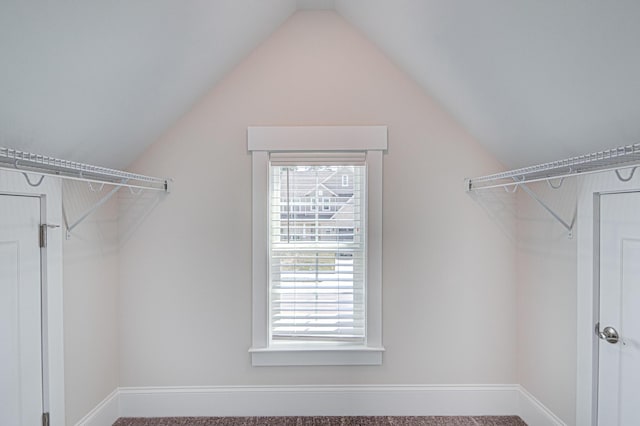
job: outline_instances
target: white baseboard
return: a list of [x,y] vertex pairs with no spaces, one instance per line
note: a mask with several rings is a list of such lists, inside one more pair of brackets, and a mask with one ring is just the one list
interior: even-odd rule
[[219,416],[375,416],[496,415],[519,415],[531,426],[566,426],[563,422],[520,385],[350,385],[346,386],[238,386],[216,387],[125,387],[115,391],[79,422],[75,426],[109,426],[119,417]]
[[76,426],[112,426],[115,421],[120,417],[119,396],[119,389],[116,389],[79,421],[76,424]]
[[566,426],[566,424],[524,388],[520,385],[520,397],[518,415],[530,426]]
[[410,415],[502,415],[515,414],[518,406],[518,385],[444,386],[373,386],[363,385],[359,386],[282,386],[196,387],[120,388],[120,407],[122,416],[279,416],[326,415],[339,416]]

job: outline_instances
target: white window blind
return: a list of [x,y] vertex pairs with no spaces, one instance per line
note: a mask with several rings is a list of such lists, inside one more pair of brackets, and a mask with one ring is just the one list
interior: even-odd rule
[[365,298],[366,284],[366,170],[364,153],[324,153],[316,155],[288,153],[270,155],[269,279],[270,283],[269,301],[270,337],[272,341],[319,341],[365,343],[366,308]]

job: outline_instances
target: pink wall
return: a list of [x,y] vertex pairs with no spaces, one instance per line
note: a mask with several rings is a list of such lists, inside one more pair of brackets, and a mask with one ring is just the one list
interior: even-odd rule
[[[435,384],[516,383],[516,323],[515,250],[512,240],[463,189],[463,178],[498,171],[502,167],[415,83],[334,12],[298,12],[208,93],[132,166],[136,171],[175,178],[173,193],[144,205],[121,198],[120,301],[120,386],[187,385],[330,384]],[[246,128],[253,125],[365,125],[371,124],[389,125],[389,149],[384,158],[383,257],[383,335],[386,351],[382,367],[251,367],[248,351],[251,343],[251,157],[247,151]],[[127,216],[130,211],[147,215],[140,223]]]
[[[70,240],[63,237],[64,318],[64,332],[66,424],[73,425],[110,394],[118,387],[119,356],[118,279],[118,201],[113,197],[73,229]],[[74,223],[84,212],[105,196],[108,186],[101,192],[92,192],[85,182],[62,181],[65,209],[70,223]],[[59,228],[60,235],[66,232]]]
[[[577,273],[577,230],[575,226],[573,238],[568,238],[568,233],[555,219],[524,192],[518,191],[518,241],[517,260],[518,304],[518,382],[568,425],[576,425],[576,405]],[[569,223],[576,213],[576,179],[567,179],[558,190],[551,189],[545,182],[531,184],[530,188],[558,214]]]

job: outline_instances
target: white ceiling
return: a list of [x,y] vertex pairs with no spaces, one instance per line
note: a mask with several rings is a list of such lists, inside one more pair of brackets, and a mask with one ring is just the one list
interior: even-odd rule
[[640,0],[597,1],[573,0],[455,0],[336,0],[338,11],[377,43],[390,57],[435,97],[484,145],[508,167],[518,167],[586,153],[610,147],[640,142]]
[[67,0],[46,1],[32,0],[2,0],[0,6],[0,145],[53,156],[117,168],[125,167],[184,113],[219,80],[296,10],[296,0],[175,0],[89,1]]
[[0,145],[112,167],[125,167],[256,46],[297,9],[334,9],[359,29],[441,103],[472,134],[510,168],[640,141],[640,1],[620,0],[609,2],[574,0],[456,0],[148,0],[87,2],[72,0],[45,2],[34,0],[3,0],[0,5]]

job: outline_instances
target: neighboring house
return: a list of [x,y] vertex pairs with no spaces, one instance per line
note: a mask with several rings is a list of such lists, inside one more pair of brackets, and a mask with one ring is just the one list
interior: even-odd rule
[[280,189],[280,195],[279,200],[273,200],[280,205],[280,238],[284,241],[353,241],[355,235],[360,229],[356,225],[356,203],[354,199],[354,187],[357,176],[354,166],[332,166],[323,168],[313,167],[295,167],[281,168],[279,176],[275,177],[274,182]]

